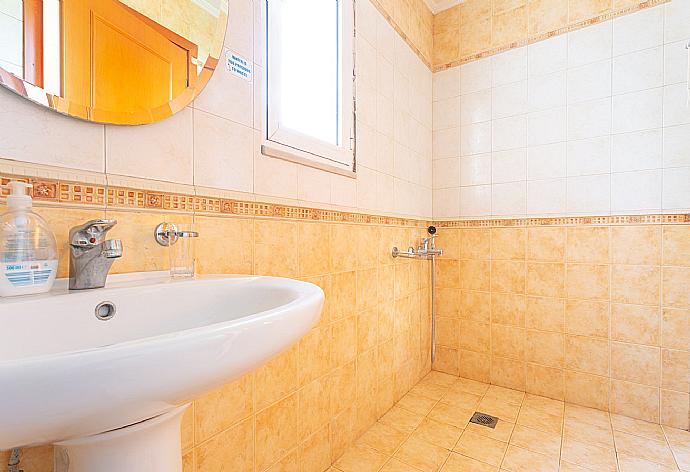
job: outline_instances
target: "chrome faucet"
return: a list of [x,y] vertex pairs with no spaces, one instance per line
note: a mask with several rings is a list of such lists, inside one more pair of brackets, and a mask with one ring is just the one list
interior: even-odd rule
[[435,243],[435,239],[437,236],[435,233],[436,229],[432,225],[428,228],[433,228],[433,232],[430,231],[430,236],[428,237],[422,238],[422,244],[418,247],[417,252],[418,255],[428,257],[436,255],[437,256],[443,256],[443,249],[436,249]]
[[80,226],[72,228],[69,233],[70,256],[69,271],[69,290],[77,290],[99,288],[103,287],[114,259],[122,256],[123,248],[121,240],[104,240],[105,234],[117,224],[117,220],[91,220]]

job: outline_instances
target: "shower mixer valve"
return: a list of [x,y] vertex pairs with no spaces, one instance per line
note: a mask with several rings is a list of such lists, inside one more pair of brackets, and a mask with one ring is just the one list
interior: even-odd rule
[[392,252],[392,257],[396,258],[398,257],[424,259],[430,259],[436,256],[443,256],[443,250],[435,248],[436,228],[433,226],[428,226],[427,231],[429,236],[421,239],[421,244],[416,248],[410,246],[406,251],[402,251],[396,247],[393,247]]

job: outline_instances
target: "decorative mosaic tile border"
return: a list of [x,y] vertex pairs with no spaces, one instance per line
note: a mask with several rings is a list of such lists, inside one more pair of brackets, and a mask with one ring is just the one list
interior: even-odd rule
[[[242,200],[105,185],[0,173],[0,184],[4,185],[11,180],[19,180],[33,184],[32,195],[37,203],[47,206],[60,206],[141,211],[166,211],[214,216],[260,217],[312,221],[416,227],[425,227],[432,223],[430,220],[407,218],[314,208],[283,204]],[[658,214],[524,218],[463,219],[433,222],[439,228],[515,227],[597,225],[690,224],[690,213]],[[9,192],[3,188],[0,192],[0,200],[4,200]]]
[[[412,227],[424,227],[431,223],[427,220],[406,218],[322,209],[280,204],[174,193],[94,184],[86,184],[70,181],[56,180],[20,175],[0,174],[0,186],[13,179],[33,184],[32,195],[36,203],[48,206],[81,206],[87,208],[118,209],[140,211],[169,211],[183,213],[198,213],[206,215],[229,216],[264,217],[313,221],[403,226]],[[0,200],[4,200],[8,194],[8,190],[2,189],[0,193]]]
[[616,18],[670,2],[672,0],[648,0],[636,5],[616,10],[552,31],[531,36],[526,39],[465,56],[458,60],[432,67],[433,72],[441,71],[498,54],[503,52],[539,42],[563,34],[571,32]]
[[508,227],[568,226],[599,226],[622,225],[663,224],[690,224],[690,213],[677,213],[673,214],[649,214],[627,215],[593,216],[577,216],[530,218],[482,219],[473,220],[469,219],[442,221],[433,222],[436,226],[444,228]]

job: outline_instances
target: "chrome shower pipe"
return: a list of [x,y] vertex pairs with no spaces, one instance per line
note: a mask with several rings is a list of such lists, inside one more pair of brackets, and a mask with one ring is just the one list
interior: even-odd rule
[[431,260],[431,357],[432,363],[435,361],[436,353],[435,341],[436,331],[436,256],[443,256],[443,250],[435,247],[436,228],[430,225],[427,229],[429,236],[422,239],[422,244],[416,248],[410,247],[405,251],[400,251],[397,247],[393,247],[391,254],[393,258],[399,257],[412,259]]

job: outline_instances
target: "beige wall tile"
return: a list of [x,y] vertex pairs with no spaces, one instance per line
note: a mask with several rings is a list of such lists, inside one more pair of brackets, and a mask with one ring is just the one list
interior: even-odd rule
[[224,386],[216,389],[195,400],[194,404],[195,442],[199,444],[214,435],[228,428],[239,421],[250,416],[254,412],[253,381],[253,375],[249,374]]
[[584,406],[604,410],[609,410],[609,379],[606,377],[567,370],[565,372],[565,401]]
[[182,418],[181,429],[181,447],[182,451],[186,451],[194,447],[194,442],[194,404],[191,404],[185,411]]
[[566,335],[565,340],[565,364],[566,368],[583,372],[604,376],[609,376],[609,344],[608,340],[579,336]]
[[459,353],[459,375],[462,377],[482,382],[490,382],[491,362],[490,355],[461,349]]
[[461,293],[460,289],[450,288],[438,288],[436,296],[436,308],[438,316],[444,316],[452,318],[458,318],[460,315],[460,299]]
[[464,25],[476,18],[484,18],[489,17],[492,13],[492,4],[490,1],[482,0],[469,0],[462,3],[460,11],[460,19],[461,25]]
[[663,226],[663,263],[667,265],[690,266],[690,225],[680,225],[676,226]]
[[525,321],[526,300],[524,295],[504,293],[493,293],[491,296],[491,321],[495,323],[520,327],[524,327]]
[[621,8],[626,8],[631,6],[635,6],[639,4],[639,0],[613,0],[613,6],[614,10]]
[[618,264],[641,265],[659,265],[661,258],[661,226],[654,225],[652,226],[617,226],[611,228],[611,258],[612,262]]
[[526,383],[525,372],[525,363],[519,360],[503,358],[494,356],[492,359],[491,382],[493,384],[513,389],[524,391]]
[[660,419],[662,424],[671,426],[675,428],[687,430],[689,426],[689,414],[690,396],[686,393],[671,391],[662,389],[661,394]]
[[582,21],[608,12],[612,5],[612,0],[569,0],[569,21],[572,22]]
[[355,440],[354,425],[356,411],[354,405],[351,406],[333,417],[329,426],[329,432],[331,447],[331,461],[335,462]]
[[461,304],[460,313],[462,318],[468,320],[483,323],[487,323],[490,321],[491,309],[491,293],[487,292],[470,291],[464,290],[461,293]]
[[356,306],[356,274],[353,270],[349,272],[343,272],[332,275],[332,294],[329,309],[332,320],[336,320],[353,313]]
[[505,259],[512,260],[524,260],[526,253],[526,241],[527,233],[525,229],[505,228],[495,228],[491,230],[491,256],[493,260]]
[[548,262],[564,262],[565,253],[566,229],[561,227],[544,227],[542,228],[529,228],[528,232],[527,255],[528,260]]
[[182,455],[182,472],[195,472],[195,464],[194,462],[195,458],[195,454],[193,450],[189,452]]
[[565,387],[564,378],[564,372],[562,369],[529,363],[526,364],[526,391],[533,394],[540,395],[559,400],[563,400]]
[[491,47],[492,43],[492,21],[490,17],[477,16],[469,19],[465,22],[464,16],[465,7],[462,11],[462,28],[460,50],[460,56],[463,57],[483,51]]
[[536,363],[555,368],[562,368],[564,360],[564,345],[565,341],[564,334],[539,331],[527,330],[525,334],[525,359],[529,362]]
[[516,8],[521,7],[527,4],[527,0],[493,0],[492,7],[493,5],[493,14],[497,14],[504,13],[511,10]]
[[[356,310],[359,311],[373,309],[377,306],[378,300],[377,286],[378,272],[376,268],[357,270],[356,273]],[[412,292],[416,291],[418,287],[410,287]]]
[[679,308],[690,309],[690,293],[687,289],[690,284],[690,268],[678,267],[663,267],[662,272],[662,305],[668,307]]
[[460,242],[462,233],[460,229],[450,228],[437,230],[436,246],[443,249],[443,258],[456,260],[460,258]]
[[433,32],[435,34],[448,28],[458,28],[460,24],[460,12],[461,6],[457,5],[450,8],[440,11],[433,16]]
[[303,385],[327,373],[330,368],[331,330],[331,326],[315,327],[301,339],[298,346],[299,357],[298,366],[298,374],[300,385]]
[[333,370],[329,373],[330,407],[332,417],[344,411],[354,403],[356,396],[356,366],[355,362],[351,362]]
[[612,378],[652,386],[659,386],[660,382],[660,349],[656,347],[643,346],[639,345],[615,342],[611,342],[611,374]]
[[378,319],[376,307],[371,309],[366,310],[356,315],[357,350],[358,353],[362,353],[375,347],[377,342]]
[[540,297],[535,297],[527,296],[526,320],[525,325],[528,328],[557,332],[564,332],[565,300],[561,299]]
[[659,422],[659,390],[657,387],[645,386],[618,380],[611,380],[611,412],[652,422]]
[[350,271],[356,269],[356,258],[352,257],[351,244],[356,238],[356,227],[353,225],[345,225],[338,224],[334,225],[330,225],[331,231],[331,244],[332,250],[330,253],[332,269],[336,272],[345,271]]
[[460,56],[460,32],[459,28],[449,28],[433,34],[433,61],[434,65],[442,65],[456,61]]
[[611,272],[611,300],[623,303],[631,303],[651,305],[658,305],[660,302],[660,292],[661,272],[659,267],[651,266],[631,266],[613,265]]
[[532,295],[552,297],[563,297],[565,294],[565,264],[561,263],[527,263],[527,294]]
[[631,305],[611,304],[611,333],[612,339],[634,343],[646,344],[658,346],[660,338],[659,334],[660,320],[660,311],[658,307],[653,307],[637,305]]
[[451,288],[460,288],[459,262],[455,260],[437,260],[437,281],[438,287]]
[[296,391],[299,386],[298,366],[299,354],[299,345],[296,345],[272,359],[266,364],[256,370],[255,377],[255,383],[256,389],[255,393],[256,409],[261,410],[290,394]]
[[453,375],[459,375],[459,356],[458,349],[441,346],[437,346],[436,351],[436,358],[433,364],[433,368],[438,371]]
[[492,324],[491,329],[492,354],[503,357],[519,360],[524,360],[525,330],[521,328]]
[[300,421],[298,405],[298,394],[293,394],[256,415],[256,465],[258,469],[263,470],[283,457],[292,447],[296,446],[299,439],[299,425]]
[[573,264],[566,264],[566,294],[568,298],[585,299],[607,299],[609,296],[609,265]]
[[662,347],[684,350],[690,350],[690,311],[676,309],[666,308],[662,310],[662,328],[661,343]]
[[490,353],[490,329],[489,324],[483,324],[467,321],[463,321],[460,326],[459,341],[458,345],[460,349],[470,350],[475,352]]
[[594,263],[603,264],[609,262],[609,227],[584,227],[571,227],[567,229],[567,243],[566,258],[568,262]]
[[334,322],[331,329],[331,367],[340,367],[354,359],[357,351],[357,346],[356,317],[352,315]]
[[529,34],[533,35],[546,32],[554,31],[567,25],[568,21],[568,0],[530,0],[529,5]]
[[299,276],[304,277],[327,274],[331,271],[331,261],[328,255],[331,251],[330,238],[330,228],[328,224],[314,223],[298,223],[297,227],[298,233],[298,256]]
[[[229,469],[240,472],[253,472],[255,460],[253,420],[248,419],[214,437],[209,441],[198,446],[195,450],[196,472],[221,472]],[[233,444],[233,448],[228,448],[227,444]]]
[[460,254],[461,259],[474,259],[485,260],[490,258],[491,254],[491,232],[489,229],[474,228],[470,229],[461,229]]
[[492,20],[492,45],[495,47],[502,46],[521,41],[526,40],[528,32],[528,9],[526,5],[502,13],[494,14]]
[[492,291],[500,292],[521,293],[525,293],[526,277],[526,263],[519,261],[502,261],[492,261],[491,266],[491,287]]
[[[252,220],[240,219],[203,217],[197,216],[194,222],[200,234],[196,246],[198,272],[204,274],[251,274],[253,265],[253,240],[254,226]],[[217,235],[232,234],[237,236],[229,239]]]
[[455,348],[458,344],[458,340],[460,321],[456,319],[442,317],[438,316],[436,320],[436,342],[438,345]]
[[491,275],[491,265],[490,261],[476,260],[462,260],[460,266],[461,288],[466,289],[488,291],[491,286],[490,273]]
[[573,300],[567,300],[565,310],[565,315],[566,333],[571,334],[608,338],[609,334],[609,301],[603,301]]
[[299,469],[299,448],[293,448],[288,454],[272,466],[265,471],[267,472],[297,472]]
[[661,354],[661,359],[662,363],[661,368],[661,387],[665,389],[688,393],[690,392],[689,384],[690,380],[690,363],[688,351],[679,351],[662,349]]

